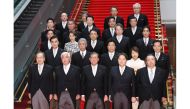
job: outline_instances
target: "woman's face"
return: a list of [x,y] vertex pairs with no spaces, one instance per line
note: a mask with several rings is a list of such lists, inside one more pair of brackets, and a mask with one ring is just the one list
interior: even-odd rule
[[138,52],[137,52],[133,50],[132,50],[131,54],[132,58],[136,60],[137,59],[139,55]]
[[144,28],[143,31],[143,37],[147,37],[145,38],[149,37],[150,33],[150,32],[148,28]]
[[69,39],[70,37],[70,41],[75,41],[75,35],[71,33],[70,32]]

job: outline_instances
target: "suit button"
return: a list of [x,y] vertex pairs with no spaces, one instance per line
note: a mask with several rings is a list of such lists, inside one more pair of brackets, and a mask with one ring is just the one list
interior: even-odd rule
[[94,90],[95,91],[96,91],[95,87]]
[[65,91],[69,91],[68,90],[66,87]]

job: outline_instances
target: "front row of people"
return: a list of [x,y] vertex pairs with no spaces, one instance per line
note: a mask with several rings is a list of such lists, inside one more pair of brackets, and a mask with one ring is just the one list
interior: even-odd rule
[[[32,65],[29,70],[28,85],[29,97],[31,98],[32,104],[33,109],[49,109],[49,101],[53,99],[58,100],[58,105],[59,109],[75,109],[77,103],[76,102],[80,100],[85,101],[85,109],[104,109],[104,102],[108,101],[113,102],[113,109],[132,109],[132,103],[139,101],[139,109],[160,109],[161,104],[166,101],[166,78],[165,80],[166,72],[158,67],[156,67],[156,59],[154,55],[150,54],[146,56],[145,62],[146,66],[144,65],[138,67],[134,69],[128,66],[127,58],[125,53],[119,53],[117,60],[118,64],[112,67],[109,67],[99,64],[99,56],[97,52],[92,52],[89,57],[90,64],[84,66],[80,68],[72,64],[71,63],[71,54],[67,52],[62,52],[60,57],[62,64],[57,67],[53,67],[44,63],[45,59],[45,54],[42,52],[38,52],[36,55],[36,64]],[[134,59],[135,61],[139,58],[135,58],[136,48],[135,47],[132,51]],[[112,44],[113,43],[109,43],[110,49],[111,52]],[[133,62],[131,59],[129,65]]]

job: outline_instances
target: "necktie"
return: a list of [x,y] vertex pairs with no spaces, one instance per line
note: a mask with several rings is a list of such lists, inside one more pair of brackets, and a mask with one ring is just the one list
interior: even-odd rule
[[111,52],[110,54],[110,58],[112,61],[113,57],[113,54]]
[[40,76],[42,72],[42,67],[43,66],[39,65],[38,69]]
[[146,47],[148,43],[148,40],[149,39],[145,38],[145,43]]
[[92,46],[94,50],[95,47],[95,41],[92,41]]
[[159,53],[155,53],[157,54],[155,55],[157,60],[159,59]]
[[124,70],[124,68],[121,68],[121,72],[120,70],[121,76],[123,74]]
[[112,27],[111,31],[113,37],[114,35],[114,29]]
[[56,55],[56,51],[57,50],[53,49],[53,54],[55,58]]
[[150,76],[150,81],[152,84],[152,82],[154,78],[153,68],[152,70],[151,68],[150,73],[151,71]]
[[84,52],[82,52],[82,58],[84,58]]
[[65,67],[64,65],[64,71],[67,76],[67,74],[66,65]]
[[94,78],[96,74],[95,70],[95,66],[91,67],[93,68],[93,72]]

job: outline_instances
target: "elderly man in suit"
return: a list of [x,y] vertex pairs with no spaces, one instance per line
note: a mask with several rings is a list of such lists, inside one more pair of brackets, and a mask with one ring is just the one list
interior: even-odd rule
[[158,67],[156,67],[156,59],[152,54],[148,54],[145,60],[147,67],[142,68],[137,71],[136,80],[136,87],[137,93],[136,95],[139,99],[139,109],[160,109],[162,103],[166,102],[166,85],[165,74],[165,70],[162,69]]
[[103,66],[98,64],[99,58],[98,53],[94,52],[92,53],[91,54],[89,59],[91,63],[92,64],[83,67],[82,74],[82,83],[81,87],[82,87],[81,93],[82,91],[81,100],[83,101],[87,101],[86,105],[86,109],[94,109],[92,108],[100,109],[104,109],[104,107],[103,102],[104,102],[108,101],[107,90],[107,72],[106,67]]
[[135,89],[135,78],[134,69],[131,68],[126,66],[127,58],[126,59],[126,54],[123,53],[119,54],[118,60],[119,66],[115,66],[111,69],[109,77],[109,100],[114,102],[114,109],[131,109],[131,102],[136,102]]
[[53,68],[50,66],[46,64],[44,64],[45,58],[45,56],[43,52],[38,52],[36,55],[36,62],[38,63],[31,66],[30,65],[29,71],[28,84],[29,98],[31,99],[32,103],[32,105],[33,109],[49,109],[49,102],[53,97]]
[[82,14],[82,20],[78,25],[78,31],[82,32],[87,26],[87,22],[86,18],[88,15],[86,12]]
[[80,70],[77,66],[71,65],[71,57],[70,53],[66,52],[63,52],[61,55],[62,65],[56,67],[55,72],[56,76],[55,77],[56,82],[55,83],[55,94],[54,98],[59,101],[59,109],[76,109],[73,107],[76,107],[76,100],[79,100],[80,98]]
[[143,28],[143,27],[148,25],[148,19],[146,15],[141,13],[140,10],[141,12],[141,5],[138,3],[137,3],[133,4],[133,6],[134,14],[129,15],[127,21],[127,27],[128,27],[132,26],[130,24],[130,20],[132,17],[136,17],[137,19],[137,26]]

